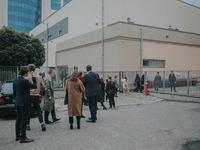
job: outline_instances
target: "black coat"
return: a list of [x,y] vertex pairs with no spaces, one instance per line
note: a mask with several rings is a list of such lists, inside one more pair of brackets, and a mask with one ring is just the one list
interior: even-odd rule
[[161,80],[161,76],[157,74],[154,79],[154,84],[160,84]]
[[101,93],[99,85],[101,84],[101,81],[98,74],[91,71],[92,72],[90,72],[84,76],[83,81],[82,80],[84,87],[85,85],[86,90],[85,91],[86,97],[90,97],[100,95],[100,91]]
[[[106,93],[107,93],[107,95],[110,95],[109,93],[111,92],[112,93],[114,91],[114,93],[112,94],[111,95],[114,95],[115,94],[115,90],[117,89],[115,88],[115,83],[113,82],[113,85],[111,84],[111,81],[108,82],[106,86]],[[111,91],[112,91],[112,92]]]
[[174,74],[173,75],[172,77],[170,73],[169,78],[169,82],[172,83],[176,82],[176,78]]
[[36,82],[36,78],[34,77],[32,77],[33,83],[32,85],[28,80],[21,76],[18,76],[13,82],[13,97],[15,100],[15,107],[17,107],[29,105],[30,95],[30,88],[32,88],[36,89],[37,87]]

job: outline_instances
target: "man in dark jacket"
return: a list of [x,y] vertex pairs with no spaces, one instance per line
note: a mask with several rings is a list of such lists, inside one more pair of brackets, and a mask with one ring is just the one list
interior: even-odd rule
[[100,95],[100,90],[99,86],[101,83],[99,76],[97,73],[92,72],[92,66],[90,65],[89,64],[86,68],[87,73],[84,77],[82,82],[86,89],[85,92],[87,99],[89,103],[89,107],[91,115],[91,119],[90,117],[88,121],[87,119],[87,122],[95,123],[97,119],[96,115],[97,113],[97,100],[99,93]]
[[169,81],[171,88],[171,93],[172,91],[173,86],[174,88],[174,92],[176,92],[175,86],[176,82],[176,78],[172,70],[171,73],[169,76]]
[[139,75],[140,71],[138,69],[135,80],[136,84],[136,89],[135,87],[134,92],[137,91],[137,93],[140,87],[140,76]]
[[[20,140],[20,143],[32,142],[34,140],[32,139],[28,139],[26,136],[26,125],[28,120],[28,116],[29,110],[28,112],[29,107],[30,93],[30,88],[37,88],[35,76],[34,78],[34,73],[33,71],[31,72],[33,84],[32,84],[24,77],[27,77],[29,73],[29,69],[28,66],[23,66],[20,68],[20,72],[18,77],[14,80],[13,85],[13,98],[15,102],[15,106],[17,114],[16,123],[15,130],[16,128],[16,141]],[[20,134],[21,132],[21,136]]]
[[159,89],[159,86],[161,82],[161,75],[160,77],[159,72],[157,72],[157,74],[154,79],[155,92],[156,91],[160,90]]

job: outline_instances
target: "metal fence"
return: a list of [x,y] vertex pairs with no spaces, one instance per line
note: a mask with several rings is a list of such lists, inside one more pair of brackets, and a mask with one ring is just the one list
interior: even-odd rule
[[[200,96],[200,70],[197,70],[193,71],[174,71],[174,73],[176,77],[176,81],[175,85],[177,93],[180,94],[184,94],[196,96]],[[48,71],[48,69],[53,69],[55,73],[54,77],[53,78],[55,88],[64,88],[66,81],[71,75],[72,71],[73,72],[74,68],[70,68],[66,66],[60,66],[58,67],[48,68],[44,67],[36,68],[36,73],[41,75],[42,76],[47,77]],[[117,78],[119,86],[119,91],[122,91],[122,84],[121,79],[125,76],[127,76],[129,89],[134,89],[136,85],[135,81],[136,71],[117,71],[103,72],[99,71],[98,73],[100,77],[103,77],[105,83],[108,76],[111,76],[113,80],[117,75]],[[0,86],[6,81],[14,80],[18,75],[19,71],[19,67],[10,67],[0,66]],[[159,85],[159,90],[157,91],[166,92],[171,92],[171,87],[169,81],[169,75],[172,73],[169,71],[160,71],[159,74],[161,77],[161,81]],[[145,74],[145,80],[148,85],[149,91],[155,91],[155,86],[154,81],[156,74],[157,76],[157,71],[147,71],[149,72],[144,72]],[[87,72],[82,72],[85,73]]]

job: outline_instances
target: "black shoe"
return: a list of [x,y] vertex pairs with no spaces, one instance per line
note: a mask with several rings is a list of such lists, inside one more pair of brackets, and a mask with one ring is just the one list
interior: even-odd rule
[[81,115],[81,118],[87,118],[83,115]]
[[96,109],[99,110],[99,108]]
[[96,123],[96,121],[94,120],[86,120],[86,122],[91,123]]
[[31,130],[30,126],[26,126],[26,130],[29,131]]
[[16,136],[16,141],[19,141],[21,138],[21,136],[17,137]]
[[80,129],[80,125],[79,126],[78,124],[77,129]]
[[53,120],[53,122],[56,122],[62,119],[60,118],[55,118],[57,119]]
[[71,131],[73,129],[73,125],[71,123],[70,127]]
[[54,122],[48,121],[46,122],[44,123],[46,124],[52,124]]
[[41,127],[42,127],[42,131],[45,131],[46,129],[46,128],[45,124],[42,124]]
[[176,92],[178,91],[173,91]]
[[104,106],[103,110],[107,110],[106,106],[105,108]]
[[[92,120],[92,118],[87,118],[90,120]],[[97,119],[98,118],[94,119],[97,120]]]

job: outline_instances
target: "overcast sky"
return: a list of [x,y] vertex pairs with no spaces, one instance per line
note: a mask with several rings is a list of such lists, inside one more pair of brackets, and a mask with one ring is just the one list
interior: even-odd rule
[[200,8],[200,0],[181,0],[181,1],[191,4]]

